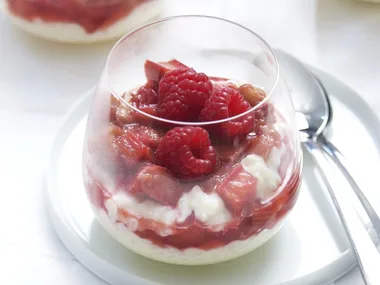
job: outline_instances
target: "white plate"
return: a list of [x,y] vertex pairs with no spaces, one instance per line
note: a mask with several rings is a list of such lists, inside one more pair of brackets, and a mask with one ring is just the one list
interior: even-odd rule
[[[215,265],[192,267],[170,265],[149,260],[123,248],[107,234],[96,220],[87,201],[82,181],[81,170],[82,145],[87,114],[90,105],[92,92],[88,92],[70,112],[58,134],[53,147],[47,178],[48,205],[54,228],[63,242],[76,258],[96,274],[113,285],[130,284],[210,284],[291,285],[326,284],[343,275],[354,266],[354,258],[338,218],[324,186],[309,157],[305,154],[303,183],[299,200],[289,218],[280,232],[266,244],[250,254],[235,260]],[[379,168],[379,149],[376,145],[380,146],[380,125],[376,116],[358,95],[335,78],[321,71],[315,70],[330,92],[334,111],[334,118],[329,136],[354,164],[361,167],[354,173],[361,186],[377,185],[376,172],[371,171]]]

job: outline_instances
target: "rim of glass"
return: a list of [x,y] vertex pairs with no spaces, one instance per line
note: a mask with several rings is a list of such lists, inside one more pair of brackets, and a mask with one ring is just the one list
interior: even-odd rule
[[[106,63],[105,71],[107,80],[111,90],[111,93],[119,100],[135,111],[143,115],[153,119],[171,124],[181,125],[196,126],[201,126],[214,124],[218,124],[234,120],[242,117],[260,108],[268,101],[276,87],[278,83],[279,79],[279,66],[277,58],[273,50],[270,46],[261,36],[244,26],[235,22],[225,19],[218,17],[202,15],[179,15],[163,18],[156,21],[150,22],[135,29],[126,34],[116,42],[116,43],[112,48],[108,56]],[[263,101],[251,108],[245,112],[230,118],[212,121],[202,122],[175,121],[162,118],[144,112],[137,108],[133,106],[125,100],[114,89],[110,79],[109,69],[110,61],[115,51],[126,39],[142,30],[147,28],[164,22],[171,21],[181,18],[197,18],[221,21],[229,24],[234,25],[247,31],[260,40],[268,49],[270,53],[274,59],[274,63],[276,68],[276,77],[274,82],[269,92]]]

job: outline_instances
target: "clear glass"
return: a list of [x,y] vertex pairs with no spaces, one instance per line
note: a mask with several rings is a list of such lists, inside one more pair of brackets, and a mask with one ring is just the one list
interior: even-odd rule
[[161,10],[161,0],[57,0],[5,0],[7,10],[13,21],[22,28],[36,35],[47,39],[64,42],[74,42],[81,43],[102,41],[119,38],[132,29],[140,25],[157,17]]
[[[301,172],[301,155],[298,133],[294,123],[294,110],[289,92],[280,79],[277,61],[269,46],[255,33],[233,22],[207,16],[179,16],[162,20],[145,26],[128,34],[117,43],[111,52],[95,94],[88,121],[84,145],[84,180],[90,201],[100,222],[111,235],[126,247],[149,258],[170,263],[195,265],[220,262],[241,256],[264,243],[279,230],[285,217],[293,207],[297,199]],[[220,98],[221,90],[243,99],[244,103],[230,103],[229,110],[246,103],[249,108],[217,120],[205,120],[204,109],[211,104],[209,98],[198,111],[193,100],[188,110],[175,113],[177,107],[163,108],[166,96],[164,85],[170,74],[186,65],[198,72],[203,72],[208,76],[212,90],[204,91],[214,98]],[[136,104],[141,85],[150,90],[150,102]],[[166,112],[193,119],[170,120]],[[180,142],[170,144],[174,136]],[[179,90],[169,89],[178,96]],[[183,80],[177,87],[186,85]],[[187,93],[186,98],[195,98]]]

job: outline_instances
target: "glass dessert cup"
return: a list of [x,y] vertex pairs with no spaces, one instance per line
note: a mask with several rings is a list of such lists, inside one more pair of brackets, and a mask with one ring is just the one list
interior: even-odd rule
[[233,259],[249,252],[263,244],[278,232],[297,199],[300,185],[301,165],[301,153],[297,130],[294,123],[294,111],[289,92],[280,80],[276,58],[268,45],[255,33],[237,24],[221,19],[203,16],[179,16],[166,19],[144,26],[123,37],[112,50],[96,90],[86,129],[83,158],[84,185],[95,214],[108,233],[124,246],[146,257],[168,263],[190,265],[210,264]]
[[160,12],[160,0],[66,0],[62,1],[50,0],[5,0],[5,8],[13,22],[23,29],[33,34],[43,38],[59,42],[78,43],[87,43],[103,41],[119,38],[132,29],[158,16]]

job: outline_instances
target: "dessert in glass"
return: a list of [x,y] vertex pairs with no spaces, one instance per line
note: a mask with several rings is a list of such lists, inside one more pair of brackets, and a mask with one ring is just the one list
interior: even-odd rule
[[158,16],[161,10],[161,0],[63,0],[59,1],[55,0],[4,0],[6,10],[15,24],[27,31],[43,38],[61,42],[78,43],[86,43],[104,41],[119,38],[133,28],[153,19]]
[[301,165],[301,153],[297,130],[294,125],[293,108],[288,90],[280,80],[276,58],[268,45],[255,33],[237,24],[221,19],[203,16],[177,16],[149,24],[124,36],[112,50],[95,93],[86,128],[83,159],[84,184],[95,214],[106,231],[125,247],[146,257],[168,263],[190,265],[210,264],[233,259],[249,252],[263,244],[278,232],[297,199],[300,185]]

